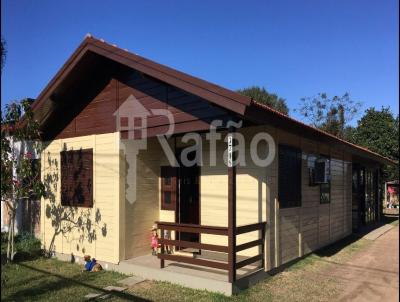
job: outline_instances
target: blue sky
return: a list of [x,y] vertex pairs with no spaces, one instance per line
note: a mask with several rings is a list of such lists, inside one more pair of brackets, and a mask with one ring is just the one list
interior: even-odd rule
[[88,33],[156,61],[231,89],[238,89],[253,85],[260,85],[286,99],[291,110],[291,116],[298,117],[292,110],[297,107],[301,97],[314,95],[320,92],[326,92],[330,95],[339,95],[349,92],[352,98],[363,103],[363,109],[370,107],[390,106],[395,113],[399,113],[399,78],[398,0],[372,1],[361,0],[245,1],[199,1],[195,4],[190,1],[43,1],[2,0],[1,35],[6,40],[8,53],[2,75],[2,102],[29,97],[36,97]]

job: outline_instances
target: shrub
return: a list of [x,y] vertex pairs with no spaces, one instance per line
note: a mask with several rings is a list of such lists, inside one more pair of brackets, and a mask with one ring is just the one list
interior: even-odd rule
[[41,253],[41,243],[39,239],[38,239],[33,235],[29,233],[23,233],[16,236],[16,249],[18,253],[20,253],[25,256],[30,257],[28,258],[39,256]]
[[1,244],[6,244],[8,240],[8,233],[6,232],[1,232]]
[[[16,254],[14,260],[17,261],[35,258],[42,255],[41,243],[39,239],[38,239],[33,235],[29,233],[21,233],[16,236],[14,240],[15,240],[15,248]],[[1,241],[2,259],[3,257],[3,253],[5,253],[7,246],[8,237],[8,233],[1,233]],[[3,258],[2,261],[3,263]]]

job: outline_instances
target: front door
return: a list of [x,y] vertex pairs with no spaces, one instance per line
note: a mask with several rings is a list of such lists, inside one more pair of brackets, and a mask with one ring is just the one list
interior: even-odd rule
[[[194,166],[192,167],[181,167],[179,170],[179,203],[177,216],[179,223],[190,224],[194,224],[198,225],[200,222],[200,215],[199,192],[199,170],[200,170],[198,166]],[[199,242],[199,235],[191,233],[183,233],[183,231],[180,235],[180,240],[190,241],[195,242]]]
[[[188,167],[184,166],[181,161],[181,150],[177,150],[177,158],[180,166],[178,169],[178,200],[176,210],[176,222],[184,224],[191,224],[200,225],[200,200],[199,191],[200,187],[199,183],[200,177],[200,167],[196,165]],[[181,240],[195,242],[199,242],[199,234],[181,232],[176,235]],[[188,160],[194,160],[195,152],[188,153]]]

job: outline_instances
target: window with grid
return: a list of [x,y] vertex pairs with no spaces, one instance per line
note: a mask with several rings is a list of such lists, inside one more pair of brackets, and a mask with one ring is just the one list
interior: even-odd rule
[[163,166],[161,169],[161,210],[176,210],[177,190],[177,167]]

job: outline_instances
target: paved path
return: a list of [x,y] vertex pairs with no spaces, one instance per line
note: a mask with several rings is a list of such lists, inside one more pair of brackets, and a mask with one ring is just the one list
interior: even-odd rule
[[344,285],[343,290],[337,301],[366,301],[370,302],[377,301],[381,302],[399,301],[399,227],[396,226],[378,238],[365,249],[357,253],[346,263],[342,265],[335,265],[331,273],[334,277],[342,281]]

